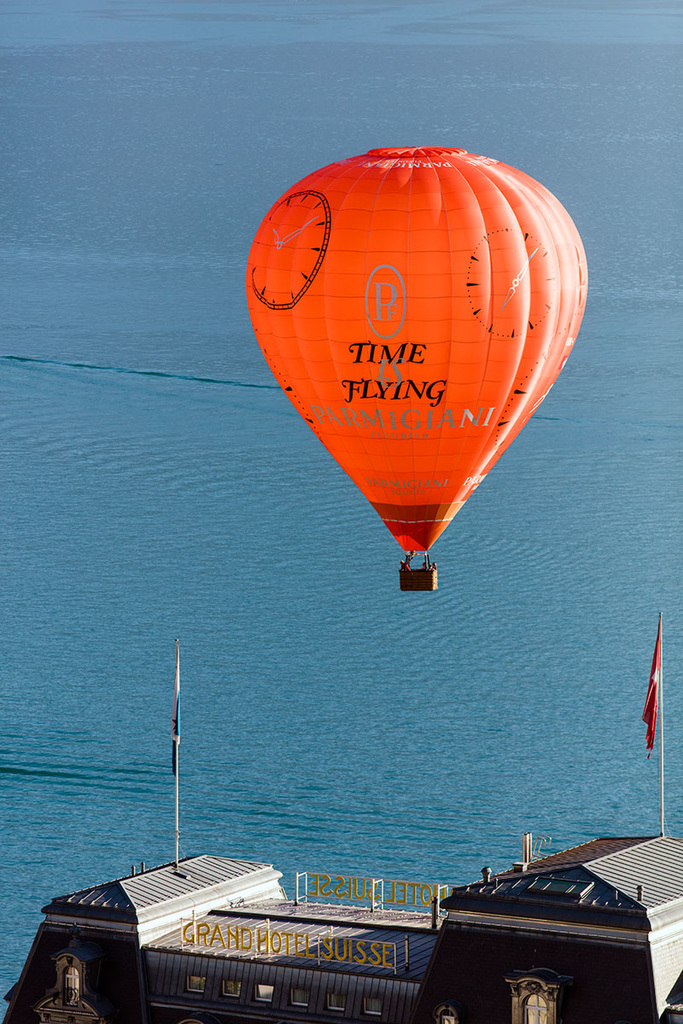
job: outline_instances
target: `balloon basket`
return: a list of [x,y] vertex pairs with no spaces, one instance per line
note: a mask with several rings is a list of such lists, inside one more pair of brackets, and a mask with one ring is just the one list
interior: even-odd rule
[[438,583],[437,568],[435,566],[425,569],[407,570],[400,570],[399,575],[400,591],[433,591],[438,589]]

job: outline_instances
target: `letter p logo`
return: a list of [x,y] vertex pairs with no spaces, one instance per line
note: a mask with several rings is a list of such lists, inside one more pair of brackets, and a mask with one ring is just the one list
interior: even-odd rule
[[398,312],[398,305],[397,301],[398,293],[396,286],[390,282],[383,282],[375,279],[375,320],[380,321],[384,320],[391,321],[395,318]]
[[380,265],[373,270],[367,281],[365,300],[367,320],[374,334],[385,339],[393,338],[400,330],[404,323],[406,312],[406,292],[403,280],[397,269],[389,265]]

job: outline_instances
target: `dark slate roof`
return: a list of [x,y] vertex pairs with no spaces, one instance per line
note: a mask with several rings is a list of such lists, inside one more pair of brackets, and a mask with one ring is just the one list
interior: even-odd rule
[[[478,882],[454,888],[451,895],[441,902],[443,909],[456,909],[462,898],[481,897],[515,902],[530,908],[532,904],[559,907],[573,906],[635,910],[642,907],[637,901],[616,890],[614,885],[602,879],[583,866],[574,866],[554,871],[536,872],[530,868],[527,872],[509,873],[494,878],[490,883]],[[558,880],[569,892],[542,890],[537,886],[538,880]]]
[[600,838],[566,851],[549,856],[529,864],[527,873],[565,875],[569,868],[582,865],[618,892],[637,901],[638,886],[643,886],[643,896],[638,904],[649,908],[671,902],[683,897],[683,839],[669,836],[635,837]]
[[105,883],[88,887],[54,899],[43,911],[47,912],[56,906],[83,907],[96,907],[134,917],[137,911],[203,890],[231,879],[235,879],[271,866],[265,864],[206,855],[181,859],[177,871],[174,862]]
[[447,910],[464,909],[466,905],[483,909],[483,900],[490,906],[494,902],[518,903],[517,911],[532,917],[538,914],[532,907],[556,908],[555,916],[566,916],[567,908],[575,907],[574,917],[584,911],[616,911],[645,918],[647,911],[665,906],[683,898],[683,838],[665,837],[640,837],[602,838],[530,863],[525,871],[507,871],[493,877],[490,882],[480,881],[456,888],[440,905]]
[[[410,1021],[421,978],[408,978],[403,971],[396,975],[385,969],[384,976],[330,970],[328,966],[318,967],[314,961],[300,959],[296,966],[262,958],[229,959],[148,948],[143,950],[150,1005],[155,1018],[161,1020],[202,1020],[195,1009],[200,1005],[208,1010],[206,1024],[216,1024],[217,1019],[234,1024],[259,1023],[290,1024],[294,1021],[329,1022],[336,1017],[348,1023],[371,1020],[364,1012],[363,999],[367,996],[381,998],[383,1005],[382,1019],[400,1024]],[[200,1004],[187,989],[187,975],[197,975],[206,978]],[[308,989],[309,1000],[307,1008],[292,1007],[290,994],[293,987]],[[326,997],[330,990],[347,998],[345,1011],[329,1010]],[[221,986],[224,980],[241,982],[240,992],[228,1005]],[[267,1006],[255,998],[257,984],[273,985],[273,999]]]

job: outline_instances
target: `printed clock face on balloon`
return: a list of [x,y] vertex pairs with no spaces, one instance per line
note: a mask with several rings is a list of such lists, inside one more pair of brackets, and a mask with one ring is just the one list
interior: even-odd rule
[[533,234],[525,232],[522,240],[520,231],[508,226],[487,232],[470,255],[466,281],[467,293],[473,316],[494,337],[513,338],[524,330],[534,330],[550,313],[555,303],[557,289],[553,287],[558,273],[554,258],[548,248]]
[[273,208],[263,226],[253,258],[254,262],[251,284],[256,298],[271,309],[290,309],[298,303],[313,282],[323,262],[330,236],[331,216],[328,200],[321,192],[307,190],[290,194]]

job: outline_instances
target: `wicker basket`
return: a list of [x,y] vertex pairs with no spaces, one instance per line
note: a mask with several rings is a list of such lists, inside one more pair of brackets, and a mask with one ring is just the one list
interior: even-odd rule
[[437,570],[435,566],[427,569],[419,569],[410,571],[400,570],[399,575],[400,591],[432,591],[438,588]]

